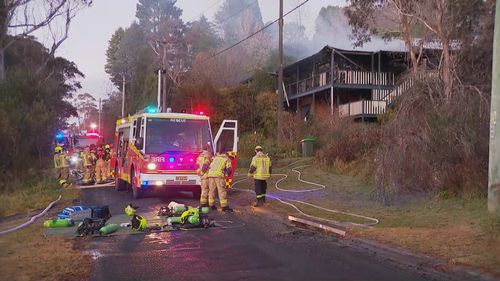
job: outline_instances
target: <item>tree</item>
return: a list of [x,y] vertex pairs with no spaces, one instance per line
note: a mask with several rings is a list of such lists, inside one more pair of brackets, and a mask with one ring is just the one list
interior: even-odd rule
[[[0,177],[5,173],[14,173],[19,170],[25,175],[28,170],[42,164],[45,156],[52,151],[54,137],[57,131],[65,128],[67,118],[78,115],[75,109],[69,102],[74,92],[81,87],[77,79],[83,76],[74,63],[70,62],[63,58],[57,57],[46,59],[50,52],[40,43],[28,38],[24,38],[15,41],[5,53],[6,61],[6,66],[9,70],[4,81],[0,81],[0,91],[2,95],[0,102],[0,145],[6,149],[0,151]],[[41,70],[37,71],[43,63],[45,65]],[[0,184],[0,189],[6,187]],[[1,183],[7,182],[2,179]]]
[[475,33],[475,29],[479,24],[481,7],[488,3],[481,0],[423,0],[350,0],[350,5],[348,15],[354,31],[361,43],[368,41],[374,30],[370,28],[370,24],[374,21],[377,14],[381,11],[389,9],[395,16],[394,18],[400,26],[401,35],[404,39],[411,56],[414,66],[419,63],[414,51],[414,32],[417,27],[422,30],[421,35],[425,36],[420,43],[422,47],[426,42],[434,43],[438,42],[442,50],[442,58],[439,67],[440,73],[444,86],[444,95],[448,100],[452,98],[455,66],[453,62],[455,50],[462,38]]
[[222,34],[226,44],[231,44],[245,37],[261,28],[263,25],[262,15],[261,14],[259,5],[257,1],[249,0],[225,0],[220,9],[215,13],[215,22]]
[[78,112],[80,124],[80,130],[88,130],[91,123],[97,123],[98,109],[96,105],[96,100],[93,96],[88,93],[78,94],[74,101],[75,106]]
[[[56,50],[68,36],[70,22],[81,8],[91,5],[92,0],[48,0],[44,1],[34,0],[2,0],[0,3],[0,80],[5,79],[5,51],[17,41],[30,35],[34,32],[40,29],[46,29],[50,34],[52,38],[52,44],[49,49],[47,59],[54,56]],[[64,26],[62,30],[57,28],[57,24]],[[40,67],[46,66],[43,63]]]
[[213,24],[209,22],[205,16],[201,16],[199,20],[191,22],[187,24],[186,40],[191,47],[191,52],[195,55],[201,52],[205,52],[206,53],[217,48],[220,44],[221,40],[216,33]]
[[182,10],[175,6],[177,0],[140,0],[136,7],[136,16],[139,20],[139,24],[146,32],[151,33],[155,33],[159,32],[162,24],[170,20],[175,20],[179,19],[182,14]]

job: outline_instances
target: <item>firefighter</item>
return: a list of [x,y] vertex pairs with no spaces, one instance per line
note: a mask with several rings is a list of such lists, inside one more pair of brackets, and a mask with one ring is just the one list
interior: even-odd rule
[[197,172],[198,174],[201,178],[201,190],[200,203],[201,207],[208,207],[209,187],[208,173],[212,156],[210,152],[206,149],[205,148],[197,159],[197,168],[198,166]]
[[267,182],[266,180],[270,178],[272,171],[272,166],[270,158],[265,154],[263,152],[263,148],[260,146],[256,146],[255,151],[256,155],[252,159],[252,161],[248,173],[249,177],[253,176],[254,180],[254,184],[256,196],[256,202],[253,207],[260,207],[265,203],[266,199]]
[[64,187],[68,185],[67,181],[69,177],[69,166],[68,157],[63,151],[62,147],[60,146],[56,146],[55,148],[54,161],[55,173],[59,184]]
[[208,203],[211,208],[216,210],[215,203],[215,195],[217,191],[218,193],[220,204],[222,211],[226,212],[230,212],[234,211],[228,206],[227,191],[225,185],[225,176],[231,174],[231,162],[227,154],[223,154],[217,153],[217,156],[214,157],[210,165],[209,170],[207,175],[209,182],[209,194]]
[[113,152],[109,144],[106,144],[105,147],[104,154],[105,152],[105,157],[107,173],[107,177],[111,178],[114,177],[111,167],[111,160],[113,156]]
[[105,160],[106,156],[105,155],[105,151],[101,148],[103,147],[99,147],[97,150],[96,157],[95,171],[96,181],[98,183],[104,183],[107,179],[107,164]]
[[87,147],[85,147],[83,152],[82,154],[82,158],[84,171],[84,175],[83,180],[82,179],[83,184],[89,184],[92,180],[92,165],[93,159],[91,151],[90,153],[90,149],[87,145]]

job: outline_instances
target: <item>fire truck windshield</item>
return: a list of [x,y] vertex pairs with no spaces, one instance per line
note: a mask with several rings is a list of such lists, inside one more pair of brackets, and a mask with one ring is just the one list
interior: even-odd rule
[[145,149],[146,154],[160,154],[166,152],[173,151],[171,152],[180,151],[198,152],[202,151],[205,144],[211,151],[211,137],[208,120],[179,119],[175,118],[147,118]]

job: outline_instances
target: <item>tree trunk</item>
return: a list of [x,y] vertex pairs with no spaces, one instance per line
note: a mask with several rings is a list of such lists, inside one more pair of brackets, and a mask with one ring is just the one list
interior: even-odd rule
[[404,40],[410,54],[411,66],[411,74],[414,78],[417,75],[418,71],[418,60],[413,47],[413,38],[409,16],[401,14],[400,16],[401,18],[401,22],[404,36]]
[[453,85],[452,70],[452,66],[450,50],[449,41],[447,38],[442,38],[441,41],[442,41],[443,49],[443,59],[442,74],[444,86],[445,96],[448,100],[451,98]]

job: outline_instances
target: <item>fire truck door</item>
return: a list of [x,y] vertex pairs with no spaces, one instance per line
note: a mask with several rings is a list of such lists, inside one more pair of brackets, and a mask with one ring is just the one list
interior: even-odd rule
[[226,177],[226,187],[231,187],[234,174],[236,167],[237,159],[238,137],[238,120],[224,120],[219,129],[214,139],[214,151],[220,153],[225,153],[227,152],[231,159],[232,165],[232,174]]

